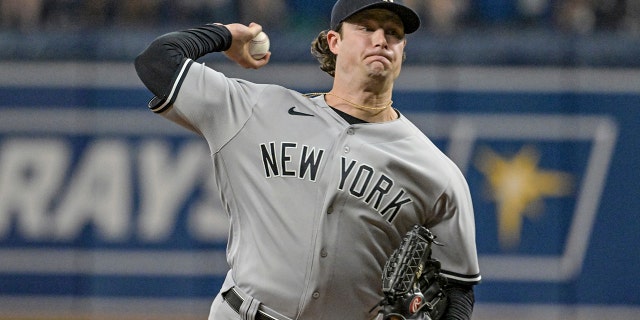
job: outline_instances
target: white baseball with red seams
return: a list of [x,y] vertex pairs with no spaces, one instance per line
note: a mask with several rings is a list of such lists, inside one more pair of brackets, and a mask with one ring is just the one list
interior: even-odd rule
[[252,57],[257,60],[262,59],[268,52],[270,48],[270,42],[269,38],[266,33],[261,31],[257,36],[253,38],[249,44],[249,52]]

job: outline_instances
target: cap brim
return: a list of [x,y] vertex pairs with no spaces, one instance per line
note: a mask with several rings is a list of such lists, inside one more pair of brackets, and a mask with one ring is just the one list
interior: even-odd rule
[[[399,16],[403,23],[404,29],[405,34],[409,34],[415,32],[419,28],[420,24],[420,19],[416,12],[409,8],[408,7],[391,2],[379,2],[366,6],[355,12],[351,16],[356,13],[364,10],[376,8],[380,8],[389,10],[395,13]],[[347,16],[343,21],[349,18]]]

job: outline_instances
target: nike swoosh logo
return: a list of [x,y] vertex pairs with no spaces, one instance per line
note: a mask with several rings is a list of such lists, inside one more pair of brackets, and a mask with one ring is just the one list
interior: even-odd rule
[[290,115],[299,116],[309,116],[313,117],[315,115],[301,112],[295,110],[296,107],[294,106],[287,110]]

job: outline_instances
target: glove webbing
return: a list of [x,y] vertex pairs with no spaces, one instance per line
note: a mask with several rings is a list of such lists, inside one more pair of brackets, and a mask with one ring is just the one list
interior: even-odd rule
[[408,232],[398,249],[394,251],[386,263],[384,269],[382,289],[384,294],[399,295],[407,293],[411,290],[424,271],[425,264],[431,255],[431,243],[437,243],[433,234],[426,228],[420,226],[416,226]]
[[[447,299],[442,287],[446,284],[446,278],[440,275],[440,262],[431,258],[431,244],[442,245],[435,241],[435,237],[427,228],[417,225],[405,235],[400,245],[391,255],[385,264],[382,276],[382,289],[385,298],[380,303],[383,319],[388,319],[389,316],[393,315],[402,319],[438,319],[446,307]],[[426,312],[418,312],[422,309]]]

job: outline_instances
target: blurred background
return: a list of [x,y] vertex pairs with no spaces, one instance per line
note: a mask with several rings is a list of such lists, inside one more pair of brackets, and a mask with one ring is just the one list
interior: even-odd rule
[[[327,27],[333,1],[289,0],[265,0],[243,1],[219,0],[144,0],[134,1],[100,0],[75,1],[71,0],[2,0],[0,4],[2,35],[0,42],[0,58],[11,60],[45,59],[50,60],[70,59],[89,60],[130,60],[150,37],[161,32],[208,22],[260,22],[275,40],[275,61],[311,61],[307,53],[310,36]],[[638,66],[638,35],[640,31],[640,2],[631,0],[410,0],[406,3],[416,9],[424,23],[418,33],[412,36],[416,54],[409,56],[409,62],[433,64],[524,65],[634,67]]]
[[[332,78],[322,72],[308,50],[319,31],[327,28],[333,1],[312,0],[134,0],[0,0],[0,319],[204,319],[228,269],[225,258],[227,222],[211,177],[209,152],[202,140],[145,109],[151,95],[137,78],[131,62],[157,35],[210,22],[259,22],[271,38],[272,63],[259,70],[246,70],[233,65],[221,54],[208,55],[201,60],[231,77],[284,85],[304,93],[329,90]],[[475,319],[640,319],[640,248],[638,185],[640,148],[640,0],[409,0],[424,22],[420,30],[408,36],[407,61],[394,89],[394,104],[455,161],[469,181],[475,209],[477,242],[483,281],[477,288]]]

